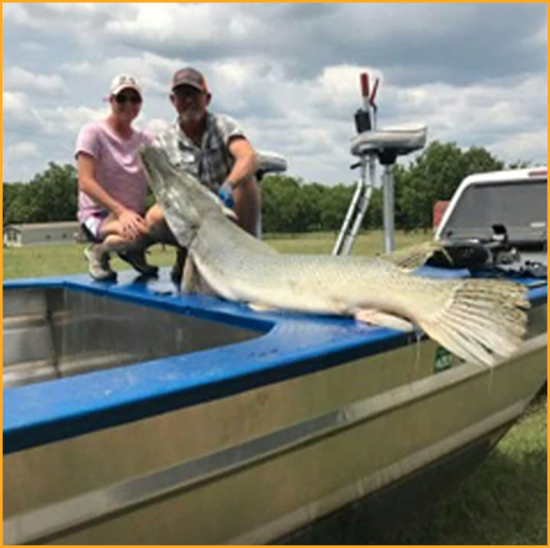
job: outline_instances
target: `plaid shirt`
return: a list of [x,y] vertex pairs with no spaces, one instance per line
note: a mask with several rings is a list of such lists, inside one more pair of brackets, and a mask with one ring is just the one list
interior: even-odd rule
[[217,193],[231,171],[235,161],[228,148],[230,139],[234,137],[245,137],[243,131],[236,121],[226,115],[217,115],[207,112],[206,128],[200,148],[182,130],[177,120],[172,126],[156,137],[155,144],[162,147],[167,153],[173,166],[186,171],[192,174],[213,191]]

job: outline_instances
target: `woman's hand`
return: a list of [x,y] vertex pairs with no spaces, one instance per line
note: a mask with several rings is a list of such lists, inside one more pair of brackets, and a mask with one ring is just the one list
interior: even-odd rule
[[122,226],[123,236],[128,239],[134,240],[147,233],[147,226],[144,218],[134,211],[127,209],[123,209],[121,213],[118,214],[118,219]]

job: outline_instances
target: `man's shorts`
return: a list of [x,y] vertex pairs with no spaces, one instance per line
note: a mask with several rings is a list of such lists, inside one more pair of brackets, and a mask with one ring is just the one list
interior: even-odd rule
[[98,213],[91,215],[84,220],[80,225],[82,232],[86,239],[94,243],[100,243],[103,239],[100,235],[100,231],[102,224],[108,216],[107,212],[103,213]]

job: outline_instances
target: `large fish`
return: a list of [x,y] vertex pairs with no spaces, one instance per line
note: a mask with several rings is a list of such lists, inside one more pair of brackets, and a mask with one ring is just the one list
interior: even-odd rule
[[141,154],[149,182],[172,230],[181,245],[187,247],[195,267],[214,292],[225,299],[247,303],[255,309],[285,309],[305,312],[353,316],[359,321],[401,329],[410,329],[415,322],[432,338],[464,360],[491,365],[499,358],[507,357],[519,348],[525,333],[528,303],[525,288],[512,282],[489,280],[441,280],[424,278],[410,273],[404,266],[416,265],[418,253],[373,258],[296,255],[278,254],[264,243],[246,233],[224,215],[221,201],[189,173],[174,170],[164,150],[151,146],[143,149]]

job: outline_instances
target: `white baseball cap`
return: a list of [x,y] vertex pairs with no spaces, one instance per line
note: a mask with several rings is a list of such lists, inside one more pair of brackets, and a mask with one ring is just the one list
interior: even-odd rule
[[115,76],[111,82],[110,89],[110,95],[118,95],[122,90],[127,89],[132,89],[136,91],[142,97],[141,87],[136,77],[128,74],[120,74]]

